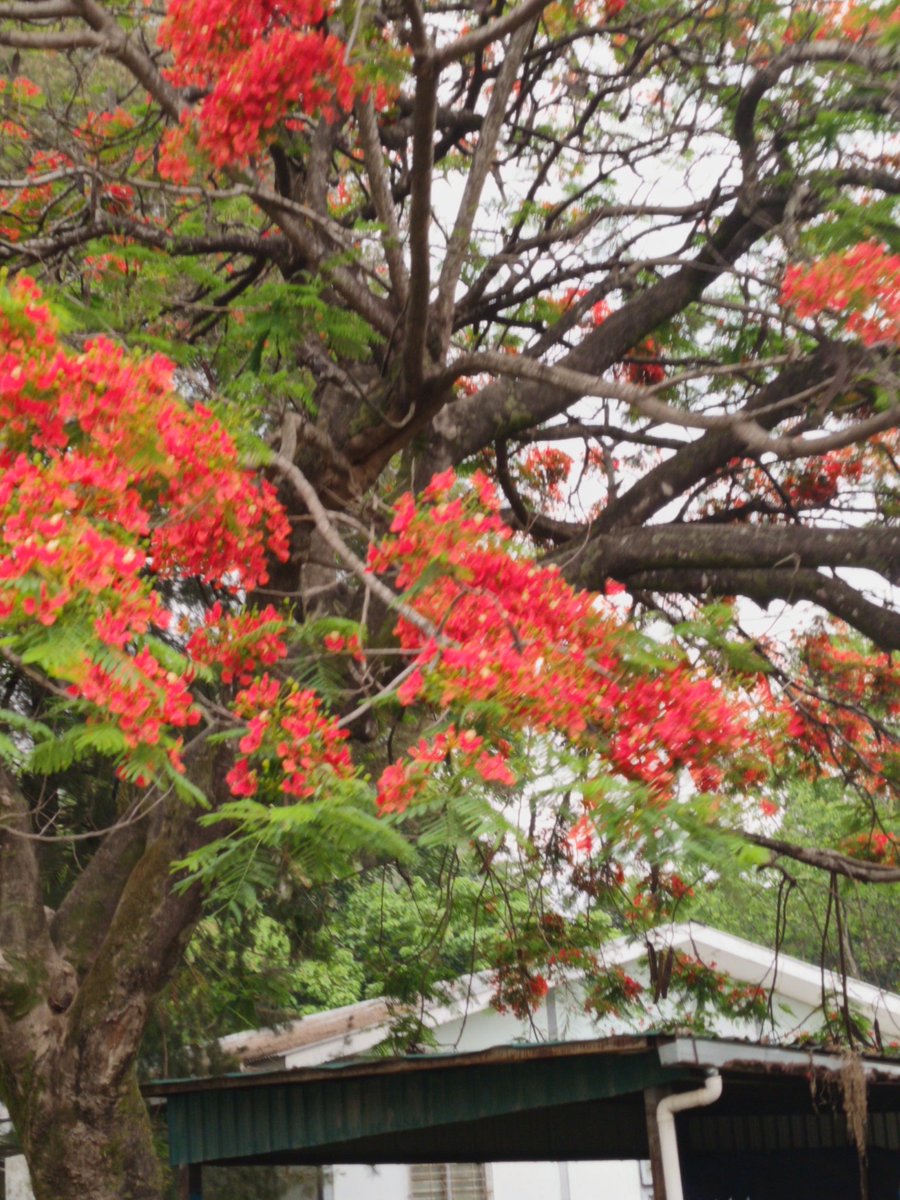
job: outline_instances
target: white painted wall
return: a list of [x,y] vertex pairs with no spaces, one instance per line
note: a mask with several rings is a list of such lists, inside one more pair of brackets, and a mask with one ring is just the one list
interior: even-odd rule
[[6,1159],[4,1164],[5,1170],[5,1192],[6,1200],[33,1200],[33,1195],[30,1184],[30,1180],[24,1156],[18,1155]]
[[[612,1162],[582,1162],[562,1164],[554,1162],[490,1163],[487,1174],[490,1200],[619,1200],[642,1200],[639,1163],[630,1161]],[[400,1165],[385,1165],[376,1167],[356,1166],[334,1167],[333,1200],[406,1200],[409,1195],[408,1167]]]
[[406,1200],[408,1193],[408,1170],[405,1165],[393,1164],[383,1164],[375,1166],[334,1166],[332,1176],[333,1200]]

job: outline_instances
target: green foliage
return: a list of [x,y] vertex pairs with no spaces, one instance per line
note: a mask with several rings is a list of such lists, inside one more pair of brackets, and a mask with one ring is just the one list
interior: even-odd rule
[[[757,850],[758,862],[736,859],[726,868],[723,863],[695,901],[694,916],[710,925],[768,945],[778,944],[784,952],[837,971],[842,969],[888,991],[900,991],[900,972],[894,950],[895,932],[900,914],[900,884],[872,888],[845,879],[835,880],[846,938],[842,949],[834,906],[833,884],[829,877],[800,863],[774,871],[762,869],[770,856]],[[812,783],[788,779],[783,782],[784,818],[777,835],[787,840],[807,840],[826,845],[840,844],[858,825],[857,803],[846,794],[840,780],[822,780]]]

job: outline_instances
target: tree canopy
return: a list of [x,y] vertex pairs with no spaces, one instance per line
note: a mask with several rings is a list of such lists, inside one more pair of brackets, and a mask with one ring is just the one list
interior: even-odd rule
[[[133,1070],[143,1034],[208,901],[243,912],[308,896],[313,885],[391,862],[414,896],[423,882],[490,926],[500,1002],[524,1011],[540,1001],[552,971],[592,965],[591,948],[607,928],[642,930],[674,915],[714,876],[749,865],[822,872],[841,915],[840,880],[889,886],[899,881],[897,348],[900,313],[895,119],[899,29],[892,6],[761,0],[525,0],[464,6],[415,0],[174,0],[163,6],[80,0],[0,0],[2,147],[0,151],[0,468],[0,1086],[28,1155],[38,1197],[159,1197],[161,1184]],[[830,819],[791,820],[798,776],[832,803]],[[599,972],[597,1004],[634,1000]]]

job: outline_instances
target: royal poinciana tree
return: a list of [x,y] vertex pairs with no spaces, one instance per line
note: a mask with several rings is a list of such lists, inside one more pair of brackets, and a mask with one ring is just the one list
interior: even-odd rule
[[[0,256],[10,270],[0,312],[0,685],[0,1093],[12,1112],[40,1200],[160,1197],[162,1182],[134,1068],[148,1017],[211,897],[251,880],[301,887],[382,857],[415,867],[415,844],[449,846],[511,928],[498,964],[498,1001],[525,1011],[546,992],[548,972],[577,962],[596,974],[595,1006],[634,1003],[633,982],[607,976],[590,952],[593,913],[640,930],[669,916],[708,872],[747,852],[789,875],[792,859],[827,872],[839,921],[843,882],[895,884],[898,682],[897,395],[900,259],[892,253],[898,27],[890,6],[619,0],[462,6],[414,0],[328,5],[316,0],[174,0],[166,9],[82,0],[0,2],[2,149],[0,161]],[[843,780],[840,833],[831,844],[801,844],[780,834],[784,771]],[[508,889],[551,884],[525,916]]]

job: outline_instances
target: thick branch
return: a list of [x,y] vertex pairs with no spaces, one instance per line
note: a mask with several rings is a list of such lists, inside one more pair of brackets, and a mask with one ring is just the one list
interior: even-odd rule
[[49,940],[45,918],[38,863],[34,843],[22,835],[30,832],[31,827],[27,801],[6,768],[0,766],[0,1011],[15,1016],[21,1015],[35,1004],[35,963],[42,963],[45,956],[43,951]]
[[[732,427],[709,431],[688,445],[681,446],[675,454],[640,478],[628,491],[610,503],[594,524],[596,532],[602,534],[618,528],[642,524],[671,501],[674,496],[680,496],[734,458],[743,454],[747,448],[743,434]],[[867,360],[867,352],[842,344],[827,344],[808,359],[784,370],[769,384],[759,390],[736,418],[751,417],[760,428],[767,430],[802,411],[803,401],[785,406],[784,402],[810,392],[813,388],[826,386],[833,380],[850,379]]]
[[777,600],[795,603],[802,601],[813,603],[853,627],[886,652],[900,650],[900,613],[869,601],[842,579],[825,576],[812,569],[779,569],[747,567],[743,569],[642,570],[627,577],[628,587],[633,590],[699,596],[742,596],[764,607]]
[[690,523],[646,527],[593,537],[582,552],[577,566],[568,572],[569,578],[590,589],[610,576],[621,580],[639,571],[708,568],[719,570],[775,568],[866,567],[891,579],[900,570],[900,528],[877,528],[844,530],[808,528],[790,525],[725,527]]
[[435,51],[434,56],[436,62],[441,68],[487,46],[535,19],[547,5],[547,0],[523,0],[523,3],[512,9],[503,16],[457,39],[451,43]]
[[74,6],[91,29],[102,35],[102,45],[105,52],[119,61],[147,89],[170,119],[177,123],[187,107],[176,89],[167,81],[151,58],[125,31],[97,0],[73,0]]
[[745,185],[754,183],[756,168],[756,144],[754,128],[757,109],[763,97],[791,67],[805,63],[824,63],[851,64],[885,72],[896,66],[896,58],[891,52],[841,40],[828,40],[819,42],[804,42],[792,46],[771,60],[754,78],[742,94],[736,110],[734,125],[735,138],[740,148]]
[[[751,443],[757,449],[762,438],[762,427],[755,418],[749,419],[746,412],[710,414],[698,413],[677,407],[657,397],[657,390],[673,385],[671,380],[651,388],[535,360],[526,355],[512,356],[489,350],[457,358],[446,372],[428,381],[436,389],[446,387],[458,378],[490,373],[516,380],[545,384],[559,392],[567,392],[573,397],[589,397],[618,400],[653,422],[691,429],[710,430],[734,430],[741,433],[744,444]],[[795,392],[772,403],[763,415],[781,419]],[[891,424],[895,418],[892,412],[879,415],[879,429]],[[807,443],[807,454],[818,453],[811,443]],[[729,370],[736,373],[747,368],[729,366]],[[722,373],[711,367],[710,374]],[[790,439],[791,450],[797,439]]]
[[147,819],[112,830],[108,833],[88,864],[81,873],[57,911],[51,923],[51,936],[60,953],[71,963],[79,978],[83,978],[94,961],[132,871],[146,846]]
[[4,4],[0,5],[0,20],[8,20],[33,22],[45,20],[58,20],[79,15],[76,7],[68,0],[31,0],[33,2]]
[[882,411],[842,429],[813,438],[794,436],[770,437],[756,421],[739,424],[737,428],[747,447],[758,453],[774,453],[783,461],[799,459],[818,456],[864,442],[878,434],[895,428],[900,422],[900,405],[894,404]]
[[102,35],[85,31],[58,31],[24,32],[17,30],[1,30],[0,35],[0,44],[15,49],[51,50],[60,51],[88,48],[105,48],[106,42]]
[[416,402],[423,378],[430,290],[430,265],[431,183],[434,160],[434,137],[437,94],[437,71],[431,56],[424,54],[417,57],[415,66],[416,86],[413,131],[413,157],[409,233],[410,259],[410,283],[405,322],[403,354],[404,390],[407,406]]
[[[72,1004],[65,1041],[80,1061],[80,1069],[99,1087],[117,1088],[130,1070],[154,1000],[171,977],[201,911],[202,892],[198,883],[185,888],[172,867],[193,851],[222,834],[221,826],[199,823],[196,811],[173,795],[157,810],[142,853],[128,876],[109,926],[99,939],[100,945]],[[232,759],[226,748],[211,749],[194,764],[194,781],[215,805],[230,794],[224,777]]]
[[401,249],[400,233],[389,181],[385,170],[372,97],[357,100],[356,112],[371,193],[377,219],[384,228],[382,242],[391,282],[399,307],[403,306],[407,300],[409,282]]
[[771,851],[775,857],[785,857],[862,883],[900,883],[900,866],[888,866],[867,862],[853,858],[834,850],[810,848],[748,832],[742,832],[740,836],[751,843]]

